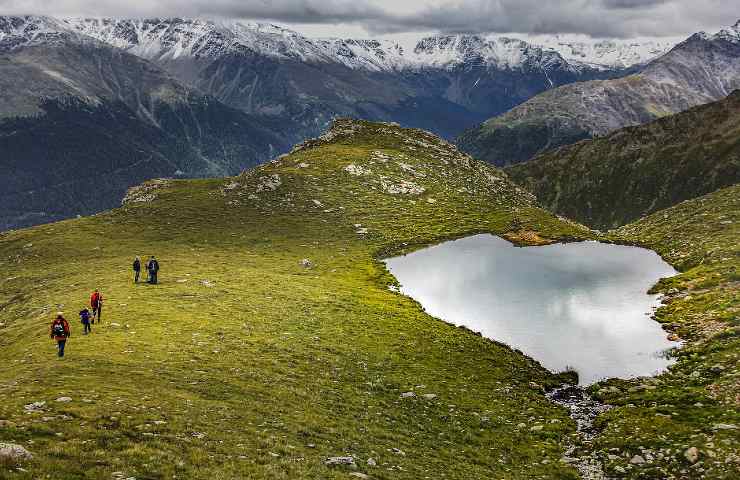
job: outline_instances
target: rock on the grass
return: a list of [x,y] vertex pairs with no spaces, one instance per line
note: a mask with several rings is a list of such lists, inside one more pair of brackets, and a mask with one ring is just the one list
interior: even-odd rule
[[265,176],[259,178],[257,184],[256,188],[256,192],[274,191],[282,185],[282,180],[278,174],[273,174]]
[[384,192],[390,194],[419,195],[425,192],[425,188],[412,182],[403,180],[397,183],[393,183],[389,180],[381,176],[381,186]]
[[313,264],[309,259],[305,258],[301,260],[300,264],[305,268],[310,268],[314,265]]
[[645,459],[640,455],[634,455],[630,461],[629,463],[635,465],[640,465],[645,463]]
[[30,412],[42,410],[46,403],[45,401],[37,401],[39,402],[35,402],[25,405],[24,408],[25,410]]
[[718,423],[713,426],[714,431],[715,430],[734,430],[738,428],[736,425],[730,424]]
[[377,461],[373,458],[368,458],[367,462],[366,462],[368,466],[369,466],[373,467],[377,465]]
[[401,398],[411,398],[415,397],[415,393],[410,391],[409,392],[405,392],[400,395]]
[[437,396],[437,395],[432,393],[428,393],[423,395],[423,398],[427,400],[432,400],[436,398]]
[[359,472],[353,472],[349,474],[352,477],[360,478],[361,479],[370,479],[371,477],[363,473]]
[[692,446],[693,447],[688,448],[684,453],[684,457],[692,464],[696,463],[698,461],[699,457],[699,452],[697,448]]
[[33,456],[31,452],[30,452],[22,446],[17,444],[7,443],[0,443],[0,460],[9,461],[14,461],[31,459]]
[[325,464],[328,466],[336,466],[343,465],[354,466],[355,464],[354,458],[350,456],[340,456],[338,457],[330,457],[326,459]]
[[56,402],[65,403],[73,401],[71,397],[63,396],[56,399]]
[[368,169],[354,164],[350,164],[344,167],[344,171],[352,175],[357,176],[370,175],[372,172]]

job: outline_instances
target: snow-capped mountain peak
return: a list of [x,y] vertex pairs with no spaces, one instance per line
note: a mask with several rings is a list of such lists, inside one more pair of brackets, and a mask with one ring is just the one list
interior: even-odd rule
[[[504,36],[478,35],[440,35],[423,38],[412,48],[405,48],[393,40],[322,38],[309,38],[297,32],[271,24],[224,20],[167,18],[134,19],[95,18],[0,17],[0,42],[12,37],[16,43],[22,38],[26,42],[52,38],[56,35],[92,38],[144,58],[160,61],[175,60],[182,57],[207,58],[228,55],[256,55],[308,62],[339,63],[350,68],[383,71],[429,68],[454,68],[459,65],[513,69],[530,68],[547,69],[557,67],[573,71],[587,68],[600,70],[621,69],[645,63],[665,53],[678,43],[678,39],[637,39],[627,40],[597,39],[576,35],[525,36],[513,34]],[[732,38],[738,38],[738,24],[716,34]]]
[[50,17],[38,16],[0,16],[0,51],[13,49],[21,46],[25,46],[37,44],[47,44],[65,41],[72,39],[79,41],[85,41],[79,35],[67,28],[64,22]]
[[408,50],[392,40],[379,40],[327,38],[312,39],[287,29],[268,24],[192,19],[114,19],[75,18],[62,20],[66,27],[74,31],[94,38],[142,57],[157,60],[176,59],[182,56],[206,58],[227,55],[247,55],[251,54],[313,62],[339,63],[351,68],[378,71],[427,68],[450,68],[462,64],[485,65],[513,69],[541,61],[543,69],[554,63],[566,64],[556,51],[530,45],[524,40],[501,37],[493,38],[471,35],[438,36],[421,39],[413,50]]
[[720,39],[731,42],[736,43],[740,43],[740,19],[733,25],[722,29],[714,35],[714,38]]
[[519,39],[504,37],[488,37],[476,35],[447,35],[429,37],[422,39],[415,48],[413,62],[419,65],[441,67],[459,64],[465,64],[473,67],[494,66],[498,68],[512,69],[535,64],[545,68],[558,64],[566,64],[557,52],[550,50],[545,50]]
[[593,38],[582,35],[572,34],[566,35],[540,35],[523,37],[532,44],[557,51],[568,62],[588,65],[599,69],[627,68],[637,65],[644,64],[666,53],[679,42],[682,38],[646,38],[624,39],[605,39]]

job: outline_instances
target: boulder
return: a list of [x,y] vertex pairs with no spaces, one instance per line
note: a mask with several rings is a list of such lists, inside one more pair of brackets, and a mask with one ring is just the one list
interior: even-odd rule
[[736,425],[732,424],[717,423],[713,427],[714,430],[734,430],[738,428]]
[[328,466],[339,466],[341,465],[354,466],[355,464],[354,458],[350,456],[339,456],[337,457],[330,457],[325,460],[325,464]]
[[694,464],[698,461],[699,457],[699,452],[697,448],[693,446],[689,448],[684,452],[684,456],[689,463]]
[[26,460],[30,459],[34,456],[21,445],[10,443],[0,443],[0,461],[9,462],[14,462],[22,460]]
[[35,402],[25,405],[24,408],[25,410],[31,412],[37,411],[41,411],[47,402],[43,401],[37,401],[39,402]]

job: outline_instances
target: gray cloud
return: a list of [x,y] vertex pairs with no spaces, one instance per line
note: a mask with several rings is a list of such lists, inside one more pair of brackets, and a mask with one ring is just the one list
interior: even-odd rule
[[643,8],[650,7],[655,5],[669,2],[671,0],[602,0],[602,2],[606,7],[611,8]]
[[701,30],[716,30],[740,18],[740,3],[736,0],[438,0],[163,0],[156,2],[147,0],[35,0],[0,0],[0,14],[30,13],[56,15],[123,16],[178,16],[182,17],[215,16],[261,20],[292,24],[359,25],[372,34],[430,31],[450,33],[493,33],[508,32],[531,33],[580,33],[600,37],[667,36],[684,35]]

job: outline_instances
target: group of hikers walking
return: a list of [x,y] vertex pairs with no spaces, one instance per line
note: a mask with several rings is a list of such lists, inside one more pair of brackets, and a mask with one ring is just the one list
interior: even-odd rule
[[[92,325],[96,323],[96,319],[99,324],[102,320],[103,296],[97,288],[91,294],[89,303],[90,309],[86,306],[79,312],[80,320],[83,327],[83,334],[86,335],[92,332]],[[71,329],[69,323],[64,317],[63,312],[58,312],[50,327],[50,337],[56,341],[58,357],[64,357],[65,348],[67,339],[71,336]],[[151,284],[158,284],[158,279],[159,263],[152,255],[146,265],[148,275],[147,282]],[[134,280],[135,284],[139,282],[142,263],[140,257],[136,256],[133,262]]]
[[[84,331],[84,336],[92,332],[91,325],[97,320],[100,324],[102,316],[103,297],[99,290],[95,289],[90,298],[90,305],[92,312],[85,306],[79,313],[80,318]],[[59,312],[52,323],[50,329],[50,336],[57,342],[57,352],[59,357],[63,357],[67,340],[71,335],[71,329],[69,323],[64,317],[63,312]]]

